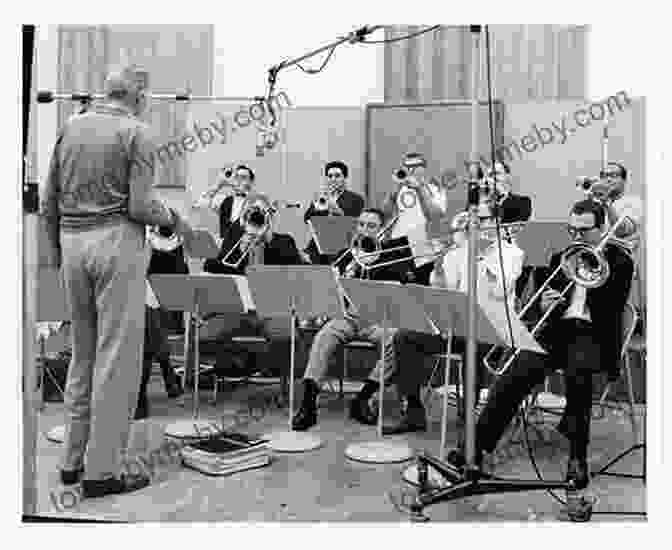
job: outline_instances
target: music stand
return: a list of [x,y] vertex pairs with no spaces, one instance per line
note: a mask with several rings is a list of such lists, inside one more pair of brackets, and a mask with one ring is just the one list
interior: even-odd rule
[[321,439],[313,434],[293,430],[295,358],[297,321],[299,317],[319,316],[340,317],[344,314],[342,299],[334,269],[329,266],[282,266],[260,265],[249,267],[247,271],[248,282],[260,317],[289,316],[290,326],[289,426],[289,431],[274,431],[262,437],[269,441],[269,448],[279,452],[303,452],[315,449],[322,445]]
[[354,234],[357,218],[350,216],[313,216],[308,222],[310,231],[320,255],[335,255],[344,249],[349,247]]
[[[445,378],[442,405],[441,440],[439,452],[439,460],[445,460],[447,436],[448,389],[448,375],[453,343],[455,336],[466,340],[468,296],[463,293],[442,288],[436,288],[412,284],[406,287],[411,294],[424,306],[429,319],[436,328],[435,333],[442,336],[446,344],[445,359],[446,363]],[[506,325],[502,326],[490,318],[486,312],[497,306],[502,309],[501,302],[490,304],[487,300],[482,299],[477,310],[476,324],[480,342],[493,345],[504,345],[508,337],[506,330]],[[533,349],[543,351],[531,338],[528,334],[526,339],[524,334],[517,338],[525,329],[518,319],[511,319],[514,326],[514,336],[516,343],[523,341],[524,345],[531,345]],[[418,484],[418,471],[417,464],[413,464],[404,470],[402,475],[406,482]]]
[[[59,270],[51,268],[42,267],[38,271],[37,300],[37,322],[49,322],[66,320],[70,320],[70,314],[68,310],[63,281]],[[54,427],[46,433],[46,438],[50,441],[56,443],[63,443],[65,436],[65,423]],[[44,364],[46,364],[46,355],[45,340],[40,337],[40,359],[43,364],[42,378],[44,375]],[[42,379],[42,388],[44,383]]]
[[[194,387],[193,398],[193,420],[178,421],[166,427],[165,434],[177,438],[198,438],[211,433],[216,422],[199,419],[199,374],[200,368],[199,335],[202,316],[212,313],[220,313],[243,314],[255,308],[245,278],[241,276],[202,273],[193,275],[171,274],[158,274],[150,276],[150,283],[162,308],[171,311],[190,312],[190,332],[193,336]],[[188,339],[186,346],[185,366],[190,355],[189,350],[190,344]]]
[[[369,323],[381,323],[382,332],[381,353],[380,360],[382,365],[389,327],[393,326],[401,330],[409,330],[421,332],[432,332],[432,326],[428,320],[423,306],[408,291],[406,287],[394,282],[351,279],[341,278],[341,283],[346,294],[356,310],[361,321]],[[383,374],[385,369],[380,367],[377,435],[378,439],[372,442],[351,443],[345,450],[345,455],[352,460],[371,463],[393,463],[406,461],[414,455],[408,443],[383,438],[383,399],[385,387]]]

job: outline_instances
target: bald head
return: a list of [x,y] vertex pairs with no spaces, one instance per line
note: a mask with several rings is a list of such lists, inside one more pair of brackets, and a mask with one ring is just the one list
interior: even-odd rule
[[105,94],[108,99],[121,101],[127,105],[136,109],[138,108],[144,92],[148,87],[148,82],[149,76],[147,71],[135,65],[128,66],[111,70],[105,81]]

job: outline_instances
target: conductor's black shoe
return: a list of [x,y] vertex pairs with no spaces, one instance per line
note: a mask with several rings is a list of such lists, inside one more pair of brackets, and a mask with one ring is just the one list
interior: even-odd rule
[[375,425],[377,422],[377,415],[373,413],[367,401],[359,398],[354,398],[350,404],[350,418],[364,425]]
[[305,431],[317,424],[317,410],[316,405],[304,403],[295,415],[292,421],[292,429],[298,431]]
[[84,472],[84,467],[74,470],[68,470],[60,469],[60,480],[63,485],[73,485],[79,483],[82,478]]
[[150,484],[150,478],[143,475],[137,475],[121,474],[119,478],[111,478],[103,480],[88,480],[84,479],[82,482],[82,490],[84,498],[98,498],[110,495],[128,493],[142,489],[146,487]]
[[424,407],[420,406],[409,407],[404,415],[398,424],[391,426],[383,426],[383,435],[393,435],[414,432],[422,432],[426,431],[427,427],[426,417]]

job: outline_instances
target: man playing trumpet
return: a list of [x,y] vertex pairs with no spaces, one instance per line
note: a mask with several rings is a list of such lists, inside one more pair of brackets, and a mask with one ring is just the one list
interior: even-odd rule
[[407,237],[412,246],[415,258],[415,281],[419,284],[428,285],[433,266],[431,255],[433,251],[428,238],[428,224],[445,213],[446,203],[445,191],[436,180],[426,181],[426,159],[419,153],[409,153],[404,157],[401,168],[392,174],[397,187],[389,193],[384,203],[383,210],[387,218],[393,220],[390,229],[392,238]]
[[[395,369],[395,364],[391,342],[394,329],[388,330],[388,341],[382,344],[383,330],[377,325],[363,324],[353,312],[344,317],[328,321],[318,332],[313,341],[306,370],[303,379],[304,391],[301,405],[293,420],[293,430],[306,430],[317,424],[317,396],[331,360],[342,346],[354,340],[370,341],[385,346],[385,358],[383,366],[379,362],[371,373],[363,388],[351,403],[350,410],[350,417],[358,422],[369,425],[375,425],[376,417],[369,407],[368,401],[378,389],[379,369],[384,368],[383,376],[386,382],[391,379]],[[335,264],[342,276],[360,278],[364,276],[372,279],[406,281],[412,265],[408,243],[405,239],[386,243],[391,251],[370,252],[371,247],[365,242],[375,243],[384,223],[384,217],[382,211],[372,208],[366,208],[359,216],[356,235],[353,240],[353,246],[340,254]],[[406,250],[402,252],[394,246],[404,242]],[[382,267],[382,264],[396,260],[394,265]],[[409,257],[408,262],[400,259],[404,257]],[[376,269],[376,264],[381,264],[380,268]]]
[[[320,188],[314,200],[304,214],[304,219],[306,223],[314,216],[347,216],[358,217],[363,210],[365,202],[362,196],[348,189],[348,167],[343,161],[331,161],[326,164],[324,171],[325,180],[321,183]],[[317,264],[329,263],[333,258],[320,255],[315,242],[312,238],[304,251],[304,260],[310,263]]]

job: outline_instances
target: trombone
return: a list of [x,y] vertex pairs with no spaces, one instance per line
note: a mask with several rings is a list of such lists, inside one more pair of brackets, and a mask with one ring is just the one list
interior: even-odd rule
[[[534,294],[521,309],[517,316],[520,321],[533,305],[549,287],[551,283],[561,272],[569,281],[562,290],[558,299],[550,305],[530,331],[531,337],[535,337],[548,318],[574,285],[578,285],[588,289],[597,288],[605,284],[611,274],[611,270],[603,251],[607,244],[613,244],[623,249],[622,244],[614,236],[617,229],[629,216],[624,213],[602,238],[598,245],[592,245],[582,242],[574,242],[563,252],[559,264]],[[489,363],[493,353],[499,346],[493,345],[483,359],[483,363],[490,372],[497,376],[502,375],[511,365],[521,352],[521,348],[516,348],[499,370],[495,368]]]
[[[385,262],[376,264],[374,268],[380,268],[421,258],[432,258],[432,261],[436,261],[448,252],[452,246],[452,234],[463,230],[456,228],[451,228],[449,235],[445,237],[430,239],[425,240],[415,244],[411,244],[388,248],[383,250],[385,253],[406,250],[411,250],[416,247],[428,244],[436,248],[433,252],[411,255],[398,258]],[[525,227],[526,222],[512,222],[514,223],[502,224],[499,226],[502,233],[502,238],[507,238],[512,239],[521,229]],[[356,260],[364,270],[368,268],[365,264],[360,263],[360,260],[379,255],[381,251],[379,251],[357,255]],[[487,237],[497,230],[495,225],[489,226],[483,226],[478,230]],[[380,237],[389,229],[385,228],[380,232],[378,241],[380,242]],[[487,240],[493,240],[491,237]]]
[[[269,229],[271,224],[272,216],[275,212],[275,209],[264,196],[257,195],[256,197],[249,199],[249,203],[244,208],[241,217],[243,224],[248,224],[262,229],[258,234],[252,235],[249,233],[245,232],[220,261],[223,265],[234,269],[238,269],[242,263],[256,247],[260,245]],[[239,258],[233,263],[230,259],[238,252]]]

